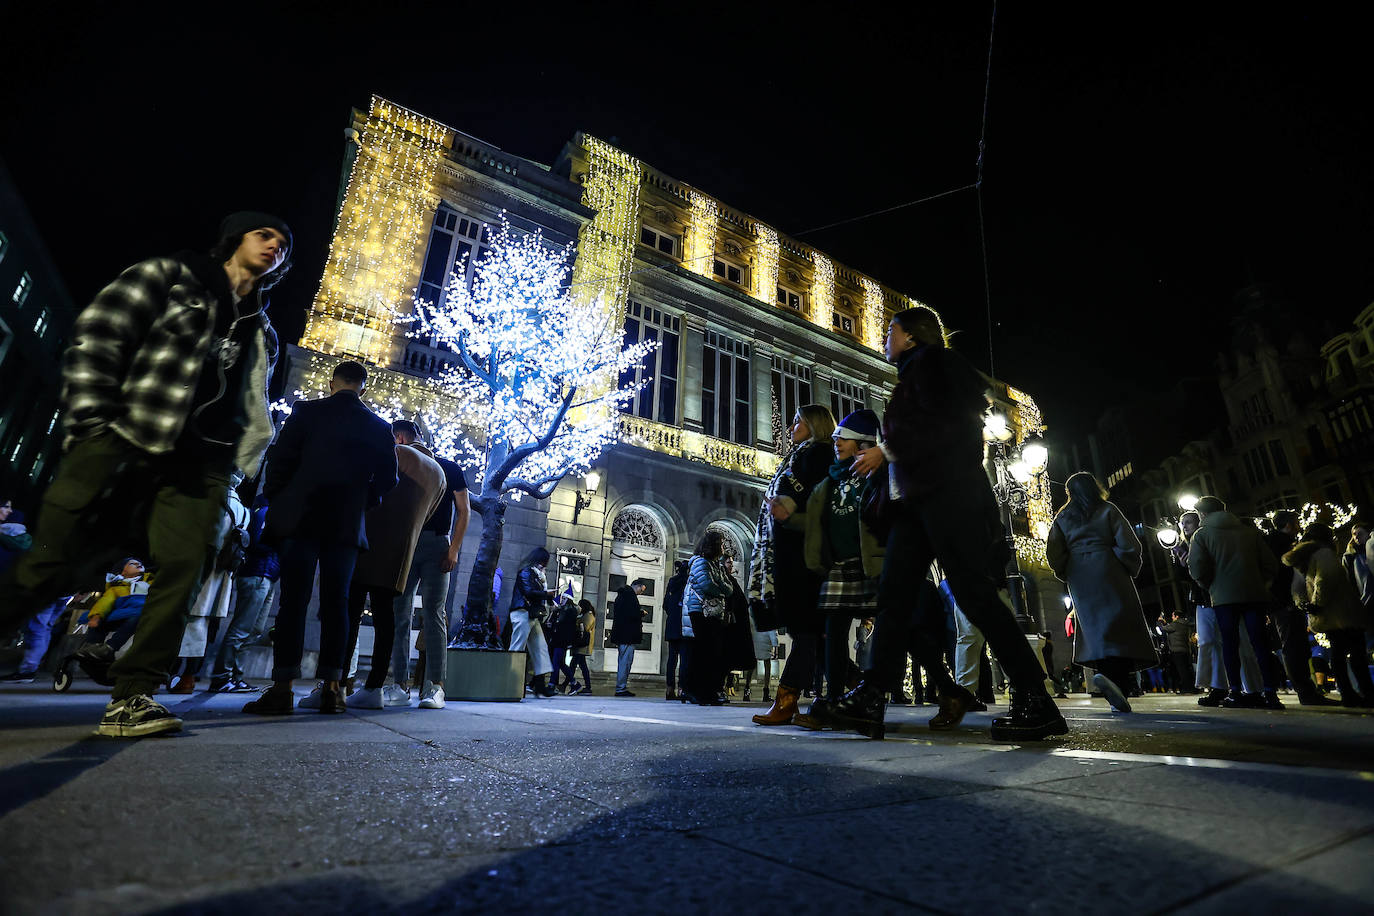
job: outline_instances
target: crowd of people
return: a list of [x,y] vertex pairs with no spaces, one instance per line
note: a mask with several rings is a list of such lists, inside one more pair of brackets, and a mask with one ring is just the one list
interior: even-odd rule
[[[261,716],[409,706],[444,708],[449,620],[470,501],[462,469],[428,449],[415,422],[380,418],[362,402],[368,371],[353,360],[335,366],[326,398],[297,402],[279,430],[272,421],[267,391],[278,349],[263,295],[290,267],[291,229],[270,213],[241,212],[224,219],[214,247],[139,262],[102,290],[74,324],[63,380],[65,451],[32,532],[8,499],[0,503],[0,628],[27,627],[26,652],[10,681],[32,680],[57,622],[83,639],[64,659],[114,688],[97,733],[132,738],[180,729],[182,721],[152,696],[161,687],[189,694],[208,663],[210,691],[248,693],[244,650],[267,639],[272,647],[271,684],[242,708]],[[991,722],[994,739],[1026,742],[1068,732],[1056,703],[1076,671],[1092,672],[1087,685],[1123,713],[1142,689],[1204,690],[1201,705],[1278,709],[1283,672],[1302,704],[1330,703],[1322,687],[1329,671],[1345,705],[1374,706],[1368,663],[1373,550],[1368,527],[1357,524],[1342,555],[1330,527],[1279,512],[1266,533],[1209,495],[1184,517],[1174,560],[1189,578],[1191,607],[1150,625],[1134,584],[1143,550],[1131,526],[1090,473],[1073,474],[1049,534],[1046,557],[1074,600],[1072,664],[1059,677],[1048,638],[1035,652],[1014,618],[1005,588],[1009,546],[984,465],[985,380],[949,343],[938,313],[921,305],[896,314],[883,341],[898,380],[883,416],[864,408],[837,420],[824,405],[805,405],[792,417],[790,448],[763,493],[751,557],[733,557],[721,529],[710,527],[665,585],[666,700],[725,706],[731,671],[745,672],[745,697],[757,661],[775,656],[781,631],[792,643],[769,709],[752,717],[757,726],[851,730],[880,739],[889,700],[906,701],[909,658],[913,693],[939,706],[928,727],[946,731],[991,702],[993,681],[1010,685],[1009,710]],[[591,693],[588,659],[596,645],[597,609],[546,580],[550,551],[538,546],[518,566],[504,639],[510,650],[527,652],[530,693]],[[629,697],[635,654],[644,639],[646,580],[620,584],[608,613],[608,646],[616,648],[615,696]],[[302,677],[308,609],[320,620],[314,690],[297,702],[292,684]],[[360,689],[354,684],[360,629],[370,615],[373,634],[370,671]],[[410,669],[412,615],[418,597],[422,619],[419,661]],[[100,561],[132,545],[139,552],[102,571]],[[1312,676],[1310,633],[1327,656]]]

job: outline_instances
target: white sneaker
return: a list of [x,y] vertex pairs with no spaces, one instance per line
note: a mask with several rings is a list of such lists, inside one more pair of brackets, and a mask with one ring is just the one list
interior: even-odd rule
[[346,699],[346,706],[351,708],[370,709],[380,709],[384,707],[383,690],[365,687],[356,691]]
[[390,684],[383,687],[381,692],[382,696],[382,705],[386,707],[400,707],[409,705],[410,695],[409,690],[398,685]]
[[436,684],[431,682],[422,693],[419,702],[419,708],[426,709],[443,709],[445,705],[444,689],[442,685]]
[[317,710],[321,708],[321,697],[323,690],[323,682],[318,682],[310,694],[298,701],[297,706],[304,709],[315,709]]

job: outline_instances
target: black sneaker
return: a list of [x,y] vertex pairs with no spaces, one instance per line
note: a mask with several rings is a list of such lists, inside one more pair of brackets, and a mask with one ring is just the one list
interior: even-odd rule
[[1013,689],[1011,693],[1010,709],[1007,716],[994,718],[990,734],[995,740],[1018,741],[1040,740],[1049,736],[1067,734],[1069,729],[1065,720],[1050,696],[1041,689],[1033,692]]
[[831,720],[837,729],[852,730],[872,739],[882,739],[885,735],[885,693],[862,682],[830,705]]
[[1217,688],[1211,688],[1208,693],[1198,699],[1197,702],[1199,706],[1208,707],[1219,707],[1222,701],[1227,695],[1227,691]]
[[140,694],[129,697],[111,701],[107,706],[95,734],[111,737],[130,738],[180,730],[184,722],[147,695]]
[[36,675],[36,671],[17,671],[0,679],[0,683],[25,684],[34,682]]
[[628,690],[617,690],[614,695],[617,697],[633,697],[636,695],[634,693]]

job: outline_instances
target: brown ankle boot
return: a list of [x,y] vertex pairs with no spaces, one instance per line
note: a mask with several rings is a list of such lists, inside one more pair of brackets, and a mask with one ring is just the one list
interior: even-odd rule
[[752,721],[756,724],[766,726],[777,726],[791,724],[797,713],[799,693],[796,689],[783,685],[779,685],[771,708],[765,713],[752,716]]
[[678,691],[673,687],[666,687],[665,700],[670,701],[674,701],[678,699]]

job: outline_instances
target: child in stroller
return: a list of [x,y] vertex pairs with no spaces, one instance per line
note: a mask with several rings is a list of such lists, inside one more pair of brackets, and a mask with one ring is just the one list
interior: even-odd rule
[[73,609],[78,616],[70,631],[77,636],[84,626],[84,637],[78,648],[63,656],[54,673],[54,691],[65,691],[72,685],[72,665],[80,667],[92,680],[103,686],[113,686],[113,680],[107,675],[119,649],[133,636],[153,578],[138,558],[128,557],[113,571],[106,576],[106,586],[103,593],[88,610]]

